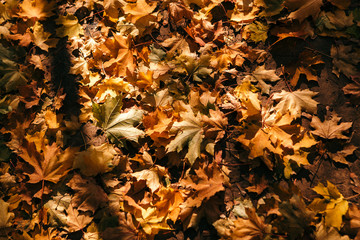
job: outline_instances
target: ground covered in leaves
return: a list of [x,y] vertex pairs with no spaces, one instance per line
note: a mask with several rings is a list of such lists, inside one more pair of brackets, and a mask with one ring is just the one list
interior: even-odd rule
[[360,141],[360,77],[359,73],[360,3],[348,0],[94,0],[51,1],[43,0],[2,0],[0,6],[0,218],[0,239],[129,239],[304,239],[335,240],[360,239],[360,162],[358,149]]

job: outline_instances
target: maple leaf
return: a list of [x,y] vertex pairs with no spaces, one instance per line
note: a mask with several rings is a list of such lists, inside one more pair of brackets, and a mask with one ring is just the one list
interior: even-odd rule
[[190,108],[188,112],[182,114],[183,121],[179,122],[175,122],[170,130],[171,133],[177,133],[176,137],[167,145],[166,150],[167,152],[171,152],[175,151],[180,152],[187,143],[188,147],[188,151],[185,157],[192,165],[196,159],[200,157],[200,152],[201,144],[203,137],[203,133],[200,113],[198,113],[196,117],[193,112]]
[[37,183],[45,180],[51,182],[56,183],[65,175],[70,171],[72,166],[74,154],[79,149],[75,148],[68,148],[63,151],[54,143],[51,145],[42,145],[40,150],[36,149],[35,143],[26,141],[24,138],[23,145],[20,147],[21,153],[18,155],[23,158],[24,161],[28,163],[34,168],[34,172],[25,174],[29,175],[29,183]]
[[[127,75],[127,70],[133,73],[135,69],[136,64],[133,55],[133,51],[130,50],[131,40],[130,36],[125,37],[117,33],[112,36],[114,37],[107,38],[104,43],[100,45],[98,51],[100,50],[99,55],[103,57],[98,60],[101,67],[103,61],[104,60],[103,66],[107,73],[111,73],[111,75],[118,77]],[[105,60],[104,57],[105,54]]]
[[9,211],[8,209],[10,204],[6,202],[2,199],[0,197],[0,229],[11,226],[11,224],[10,222],[14,216],[14,213],[10,212]]
[[71,180],[66,184],[68,186],[76,192],[71,202],[77,209],[85,212],[88,211],[92,212],[94,214],[97,209],[102,206],[108,201],[108,197],[102,188],[98,185],[96,183],[93,179],[87,178],[82,178],[79,174],[75,174]]
[[318,102],[312,99],[317,93],[311,91],[307,89],[303,90],[299,90],[291,92],[287,92],[283,90],[279,93],[275,93],[273,96],[273,100],[279,100],[279,103],[274,108],[279,112],[280,116],[289,113],[292,118],[295,119],[301,116],[302,109],[310,113],[315,113],[317,109]]
[[134,3],[127,3],[123,8],[125,14],[128,14],[127,18],[130,22],[135,23],[141,18],[146,16],[152,13],[155,9],[157,5],[157,3],[153,3],[149,4],[145,1],[147,0],[136,0],[136,2]]
[[83,229],[92,221],[93,217],[91,217],[89,213],[80,214],[78,210],[72,207],[71,203],[66,211],[67,215],[67,224],[69,228],[69,232],[75,232]]
[[266,70],[264,65],[260,66],[258,66],[252,73],[244,78],[244,82],[248,80],[252,82],[257,82],[256,86],[260,88],[262,93],[269,94],[270,88],[270,86],[264,82],[267,81],[274,82],[280,80],[280,78],[275,74],[275,70]]
[[279,210],[282,216],[285,218],[282,225],[288,231],[290,239],[295,239],[303,236],[304,232],[311,232],[312,224],[315,219],[315,213],[307,208],[301,196],[294,194],[288,201],[284,202],[279,205]]
[[94,117],[98,120],[98,125],[102,127],[106,133],[108,137],[114,141],[120,142],[123,138],[131,141],[138,142],[138,138],[146,133],[138,129],[133,126],[138,123],[142,120],[144,111],[139,109],[131,108],[128,112],[124,113],[119,113],[122,106],[122,98],[123,97],[119,96],[114,98],[107,98],[104,104],[99,104],[93,103],[93,107]]
[[99,146],[91,146],[84,151],[77,153],[73,163],[73,168],[78,168],[83,175],[90,176],[94,176],[100,173],[104,173],[110,171],[113,166],[112,161],[116,153],[116,152],[112,145],[108,144],[109,143],[105,143]]
[[43,20],[48,17],[52,16],[55,14],[51,11],[55,8],[56,3],[52,1],[48,2],[47,0],[24,0],[20,5],[21,12],[20,10],[19,16],[23,18],[30,18],[28,19],[34,18],[38,20]]
[[312,118],[311,125],[315,130],[311,132],[315,135],[319,136],[326,139],[348,139],[350,138],[342,134],[343,132],[348,130],[352,126],[352,122],[343,122],[339,124],[338,123],[341,119],[341,117],[338,117],[335,113],[330,120],[326,120],[323,122],[317,117],[315,116]]
[[152,193],[153,193],[161,187],[160,179],[158,174],[159,170],[158,168],[153,168],[149,169],[145,169],[141,171],[130,174],[137,179],[137,181],[143,180],[146,181],[146,185],[148,186]]
[[49,38],[51,35],[51,33],[47,32],[44,31],[43,26],[42,24],[37,21],[33,27],[32,26],[33,31],[30,35],[35,45],[39,47],[41,49],[45,51],[48,51],[49,47],[52,48],[56,47],[56,46],[58,39],[49,39]]
[[103,6],[107,15],[108,15],[112,18],[116,18],[115,19],[119,17],[120,11],[119,11],[124,5],[123,1],[119,0],[104,0]]
[[324,198],[315,198],[309,206],[309,208],[317,212],[324,214],[325,221],[325,225],[329,227],[334,227],[340,229],[342,222],[342,218],[348,210],[348,203],[343,196],[338,190],[331,182],[327,181],[327,187],[320,183],[312,189]]
[[217,111],[210,109],[209,112],[209,117],[205,115],[202,116],[202,120],[205,126],[204,130],[204,134],[206,138],[215,139],[215,143],[219,140],[224,137],[227,124],[228,124],[228,120],[225,116],[224,113],[218,110]]
[[57,25],[62,25],[62,26],[57,28],[56,31],[57,36],[61,37],[65,37],[68,36],[69,38],[78,37],[80,36],[78,35],[83,35],[84,33],[82,26],[78,23],[78,20],[76,16],[70,14],[65,16],[60,15],[55,21]]
[[339,77],[341,72],[346,76],[349,78],[352,76],[354,76],[358,75],[358,70],[356,66],[360,61],[360,51],[359,49],[355,49],[350,45],[344,45],[340,44],[342,45],[333,45],[330,50],[331,56],[333,60],[333,73]]
[[191,187],[194,191],[190,193],[190,195],[182,205],[182,209],[186,209],[194,207],[200,207],[203,201],[208,200],[218,192],[222,191],[225,189],[223,185],[226,181],[224,176],[219,168],[216,164],[212,163],[207,166],[200,168],[194,170],[197,175],[189,175],[180,181],[181,185],[187,188]]
[[248,25],[246,25],[242,33],[244,39],[247,39],[256,43],[261,42],[265,42],[268,36],[267,35],[269,28],[268,26],[258,21],[256,21]]
[[227,15],[230,19],[231,21],[238,22],[241,24],[251,22],[257,17],[257,13],[261,10],[256,6],[253,6],[252,1],[237,1],[234,10],[228,11],[227,10]]
[[52,197],[44,206],[48,209],[49,219],[48,218],[49,224],[50,222],[52,226],[66,226],[67,218],[65,211],[69,206],[71,201],[71,196],[67,194],[63,195],[59,193],[57,193],[57,195]]
[[8,92],[17,89],[17,87],[24,85],[27,81],[26,77],[25,77],[24,73],[19,70],[19,65],[16,61],[17,57],[15,56],[21,56],[22,54],[14,49],[12,48],[5,48],[1,43],[0,45],[0,73],[2,76],[0,79],[0,87],[5,88],[6,92]]
[[112,239],[127,240],[136,239],[140,237],[140,235],[143,235],[134,224],[133,220],[133,216],[130,213],[120,212],[119,211],[118,216],[119,226],[115,227],[109,227],[105,229],[106,230],[101,233],[102,238],[105,239]]
[[343,148],[345,149],[335,152],[337,153],[333,153],[329,152],[327,154],[333,161],[348,165],[348,163],[346,159],[347,156],[352,155],[357,148],[357,147],[353,145],[349,145],[345,147]]
[[257,90],[249,81],[244,80],[243,82],[234,89],[234,95],[241,100],[241,105],[246,109],[240,109],[240,110],[242,114],[242,118],[241,120],[245,119],[249,117],[259,115],[261,109],[260,102],[258,98],[258,94],[254,92]]
[[300,21],[300,22],[304,21],[307,17],[312,16],[313,20],[314,18],[315,20],[320,12],[320,8],[323,4],[323,0],[304,0],[306,1],[300,0],[285,0],[284,4],[285,4],[286,8],[290,9],[292,11],[288,17],[291,19],[295,19]]
[[234,227],[230,230],[232,230],[231,234],[231,238],[234,239],[252,240],[259,239],[265,239],[268,234],[269,234],[271,229],[271,225],[266,224],[263,219],[258,216],[253,208],[247,208],[245,209],[248,219],[238,218],[237,220],[233,221]]
[[265,8],[259,13],[259,17],[260,16],[268,17],[276,15],[280,13],[284,7],[282,3],[285,1],[283,0],[255,0],[254,3],[256,5],[260,7]]
[[346,235],[341,236],[337,229],[333,227],[328,227],[322,222],[321,222],[316,225],[316,230],[315,234],[316,240],[350,240],[350,238]]
[[99,101],[103,101],[104,100],[108,97],[115,97],[122,93],[126,93],[130,92],[131,88],[130,87],[131,85],[122,78],[119,78],[111,77],[105,79],[99,84],[97,84],[98,91],[95,97],[99,99]]
[[316,68],[319,64],[325,63],[321,60],[321,56],[314,54],[314,52],[309,50],[304,50],[306,51],[301,52],[299,56],[298,60],[295,65],[293,65],[286,67],[286,70],[290,72],[291,78],[290,83],[292,86],[296,86],[299,80],[301,75],[305,75],[308,81],[318,81],[317,73]]
[[155,141],[155,144],[159,144],[165,146],[170,142],[169,131],[174,120],[174,117],[172,116],[172,112],[168,112],[166,108],[164,109],[160,108],[155,109],[155,112],[152,112],[145,116],[144,116],[143,120],[143,124],[146,130],[146,134],[150,136],[153,141]]
[[345,94],[350,94],[355,96],[356,98],[360,98],[360,82],[355,81],[357,82],[353,83],[351,83],[346,85],[346,86],[343,87],[343,90]]

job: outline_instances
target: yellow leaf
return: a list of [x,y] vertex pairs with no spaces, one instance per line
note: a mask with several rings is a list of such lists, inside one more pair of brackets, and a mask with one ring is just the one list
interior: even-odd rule
[[100,173],[104,173],[110,171],[112,168],[112,161],[116,153],[116,152],[112,145],[108,144],[109,143],[105,143],[99,146],[91,146],[86,150],[78,153],[74,159],[73,168],[79,168],[81,173],[87,176],[94,176]]
[[62,25],[62,26],[56,29],[56,32],[57,36],[62,37],[68,36],[70,38],[75,37],[79,37],[79,35],[83,35],[84,33],[82,26],[78,23],[78,21],[77,17],[73,15],[69,15],[63,16],[60,15],[56,20],[56,24],[58,25]]
[[47,32],[44,31],[43,26],[42,24],[37,21],[33,27],[33,33],[30,34],[34,44],[40,48],[45,51],[48,51],[49,47],[51,48],[56,47],[57,41],[59,40],[55,39],[49,39],[49,38],[51,35],[51,33]]
[[309,206],[312,209],[317,212],[324,214],[325,225],[328,227],[334,227],[340,230],[342,223],[342,218],[346,213],[348,209],[348,203],[342,195],[334,185],[327,180],[327,187],[320,183],[312,189],[319,194],[323,196],[323,198],[315,198]]
[[47,0],[24,0],[20,5],[20,11],[19,16],[23,18],[29,18],[27,19],[35,18],[38,20],[43,20],[48,17],[49,17],[55,14],[52,11],[55,7],[56,2],[52,1],[48,2]]
[[127,18],[129,22],[135,23],[141,18],[146,16],[152,13],[153,12],[157,5],[157,3],[153,3],[149,4],[145,1],[147,0],[138,0],[134,3],[127,3],[123,8],[125,14],[128,14]]
[[14,217],[14,213],[9,212],[8,209],[8,208],[10,204],[4,201],[0,198],[0,229],[7,227],[9,227],[11,225],[10,220]]

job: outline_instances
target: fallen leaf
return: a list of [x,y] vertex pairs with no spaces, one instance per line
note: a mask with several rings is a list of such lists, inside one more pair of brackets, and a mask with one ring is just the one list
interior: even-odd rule
[[79,149],[75,148],[68,148],[63,151],[54,143],[51,145],[42,145],[41,149],[37,150],[35,144],[24,139],[23,144],[20,148],[22,152],[18,155],[23,158],[23,160],[31,165],[34,169],[34,171],[30,173],[25,173],[30,177],[28,183],[37,183],[45,180],[51,182],[56,183],[71,170],[75,153]]
[[344,135],[343,136],[343,132],[348,130],[352,126],[352,122],[343,122],[339,124],[337,123],[342,119],[335,114],[330,118],[332,119],[328,120],[325,120],[323,123],[317,116],[313,116],[311,123],[311,126],[316,129],[315,130],[310,132],[313,134],[321,137],[327,139],[348,139],[350,138]]
[[0,199],[0,229],[3,228],[11,226],[11,221],[14,217],[15,216],[14,213],[10,212],[9,211],[8,209],[10,204],[4,201],[2,200],[4,199]]
[[65,16],[60,15],[55,21],[57,25],[62,25],[62,26],[57,28],[56,31],[57,36],[60,37],[64,37],[68,36],[69,38],[78,37],[80,36],[78,35],[83,35],[84,33],[82,26],[78,23],[78,20],[76,16],[70,14]]
[[356,146],[352,145],[348,145],[342,150],[338,151],[335,153],[327,152],[328,155],[333,161],[348,165],[348,163],[346,159],[347,156],[352,155],[357,148]]
[[270,85],[266,84],[265,81],[268,82],[275,82],[281,79],[275,74],[275,70],[266,70],[264,65],[260,66],[258,66],[251,74],[251,75],[246,76],[244,80],[243,81],[249,80],[251,82],[255,82],[258,84],[254,85],[261,89],[261,92],[267,94],[269,94],[270,89]]
[[89,211],[94,214],[96,210],[100,207],[105,205],[108,200],[107,196],[103,189],[98,185],[96,183],[92,178],[82,178],[79,174],[75,174],[71,180],[66,184],[68,186],[76,192],[71,201],[71,204],[79,210],[84,212]]
[[155,168],[151,169],[145,169],[141,171],[130,174],[138,180],[138,181],[142,180],[146,181],[146,185],[148,186],[152,193],[153,193],[159,189],[162,185],[161,186],[160,179],[158,174],[158,170]]
[[218,166],[214,164],[210,164],[202,168],[194,169],[196,175],[190,175],[186,177],[180,181],[180,185],[184,186],[186,188],[191,188],[195,191],[192,191],[186,201],[182,203],[182,208],[186,209],[196,207],[200,207],[203,201],[208,200],[218,192],[223,191],[224,189],[225,178]]
[[51,11],[55,9],[55,5],[56,3],[51,1],[49,2],[46,0],[24,0],[20,5],[21,10],[19,14],[20,17],[30,19],[34,18],[39,20],[43,20],[48,17],[52,16],[55,14]]
[[304,90],[298,90],[291,92],[287,92],[283,90],[279,93],[275,93],[273,96],[273,100],[279,100],[279,103],[274,108],[279,112],[280,116],[289,113],[292,118],[295,119],[300,117],[303,109],[309,113],[315,113],[317,109],[318,102],[311,98],[318,94],[308,89]]
[[327,181],[327,187],[320,183],[312,189],[316,192],[322,196],[322,198],[316,198],[310,203],[309,208],[317,212],[324,214],[325,224],[328,227],[333,227],[339,229],[341,228],[343,215],[345,215],[348,210],[348,203],[343,196],[338,190],[331,182]]
[[107,98],[104,104],[93,104],[93,110],[94,116],[98,122],[98,125],[102,127],[108,136],[111,140],[116,142],[120,142],[124,139],[132,141],[137,142],[139,137],[144,136],[145,133],[137,128],[134,127],[134,125],[139,123],[142,119],[144,112],[143,110],[133,108],[128,111],[124,113],[120,113],[122,106],[122,98],[123,97],[119,96],[114,98]]
[[85,151],[79,152],[75,156],[73,164],[73,168],[80,169],[81,173],[87,176],[94,176],[101,173],[105,173],[111,171],[113,166],[113,160],[115,156],[116,152],[113,146],[107,143],[103,143],[102,145],[98,146],[91,146],[87,149]]
[[320,12],[320,9],[323,4],[323,0],[304,0],[306,1],[300,0],[285,0],[284,4],[286,8],[287,8],[292,11],[288,17],[288,18],[298,20],[301,22],[305,20],[307,17],[312,16],[313,20],[314,18],[315,20]]
[[69,228],[69,232],[75,232],[84,229],[93,219],[94,218],[89,216],[91,215],[87,213],[81,214],[80,214],[78,210],[72,207],[71,203],[66,211],[67,215],[67,224]]
[[200,157],[200,152],[201,144],[203,137],[203,133],[202,126],[201,117],[200,113],[195,116],[192,110],[186,112],[181,115],[183,121],[175,122],[170,130],[171,133],[177,133],[176,137],[167,145],[166,150],[168,152],[172,152],[176,151],[179,152],[183,149],[185,145],[188,145],[188,151],[185,157],[191,163],[189,164],[194,164],[195,160]]
[[270,233],[271,229],[271,225],[266,224],[263,219],[259,217],[256,213],[254,208],[246,208],[246,213],[248,217],[247,219],[241,218],[236,219],[238,220],[233,221],[234,225],[234,228],[232,228],[231,238],[234,239],[252,240],[259,239],[265,239],[268,234]]
[[149,4],[145,1],[147,0],[138,0],[133,3],[127,3],[123,8],[125,14],[128,14],[127,18],[129,22],[135,23],[141,18],[146,16],[152,13],[156,7],[157,5],[157,3],[153,2]]

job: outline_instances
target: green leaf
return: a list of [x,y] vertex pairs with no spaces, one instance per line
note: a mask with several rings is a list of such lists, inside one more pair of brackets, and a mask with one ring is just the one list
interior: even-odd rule
[[110,140],[119,142],[123,139],[138,142],[138,138],[145,135],[144,131],[138,129],[133,126],[138,124],[142,119],[144,112],[145,111],[133,108],[125,113],[120,113],[122,106],[122,97],[118,95],[118,97],[106,99],[105,104],[99,104],[93,103],[93,110],[94,116],[98,121],[98,125],[102,127],[105,132]]

